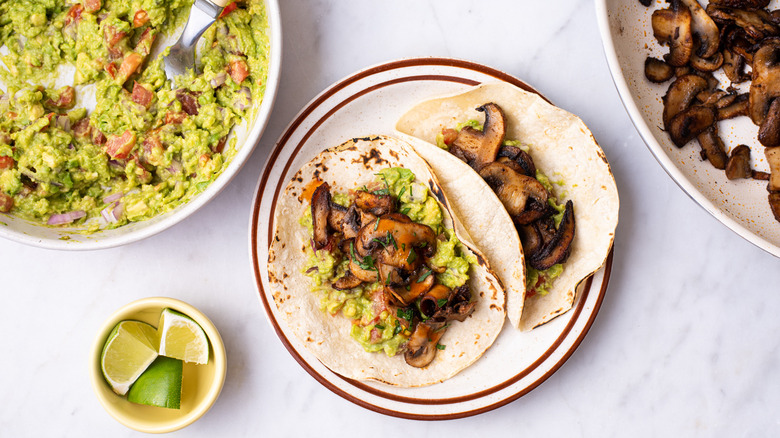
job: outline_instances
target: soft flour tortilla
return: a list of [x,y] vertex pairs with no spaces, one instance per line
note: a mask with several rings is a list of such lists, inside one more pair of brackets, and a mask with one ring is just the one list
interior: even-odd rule
[[[397,131],[424,140],[414,143],[415,150],[428,161],[450,196],[456,215],[463,211],[488,212],[482,215],[460,215],[472,239],[486,254],[506,287],[508,315],[512,324],[522,330],[530,330],[569,310],[573,305],[577,285],[602,266],[611,249],[618,220],[619,200],[614,178],[603,152],[584,123],[576,116],[552,105],[536,94],[527,92],[507,83],[499,82],[480,85],[464,93],[426,101],[414,107],[401,117],[396,126]],[[518,272],[522,256],[516,245],[517,231],[499,199],[471,167],[453,156],[447,159],[435,145],[436,136],[444,128],[451,128],[470,119],[484,120],[484,115],[475,108],[492,101],[502,108],[507,119],[506,139],[517,140],[528,146],[536,167],[555,183],[554,191],[560,202],[572,199],[577,229],[569,257],[565,263],[563,273],[554,282],[549,293],[524,299],[525,285],[506,277],[506,272]],[[477,176],[483,185],[478,185],[461,176],[467,172]],[[479,226],[487,221],[501,223],[495,226]],[[496,241],[496,234],[513,237]]]
[[[440,382],[454,375],[478,359],[497,338],[505,318],[505,298],[502,286],[479,251],[470,242],[461,225],[450,213],[449,202],[425,161],[406,143],[391,137],[373,137],[351,140],[337,147],[323,151],[296,173],[278,200],[274,218],[274,236],[269,251],[268,267],[270,287],[276,304],[286,324],[304,346],[331,370],[348,378],[369,379],[400,386],[420,386]],[[390,358],[385,353],[368,353],[349,334],[351,321],[339,314],[332,316],[319,309],[319,294],[310,291],[314,282],[302,272],[306,261],[305,249],[311,238],[307,229],[299,224],[299,219],[310,206],[303,193],[313,180],[328,182],[333,193],[354,190],[374,180],[376,172],[386,168],[401,166],[414,172],[417,182],[426,184],[441,204],[445,227],[453,229],[462,243],[461,250],[473,254],[478,261],[470,270],[469,286],[478,303],[473,314],[464,321],[452,323],[440,341],[447,348],[438,351],[433,362],[425,368],[415,368],[406,364],[402,353]]]

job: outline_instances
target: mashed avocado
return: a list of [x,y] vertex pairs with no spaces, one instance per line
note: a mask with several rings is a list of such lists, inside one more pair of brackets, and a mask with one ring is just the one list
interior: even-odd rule
[[[156,38],[171,34],[186,19],[192,0],[135,0],[131,1],[91,0],[73,4],[49,0],[0,0],[0,43],[8,53],[0,58],[0,123],[0,212],[54,225],[77,224],[89,231],[119,227],[129,222],[145,220],[172,209],[203,191],[224,169],[236,153],[235,139],[227,141],[231,128],[249,116],[248,111],[262,100],[267,75],[268,23],[262,0],[239,2],[237,7],[221,18],[203,35],[198,69],[175,78],[166,78],[161,57],[150,56]],[[70,85],[54,87],[55,79],[63,79],[58,69],[67,64],[76,68]],[[89,114],[83,107],[87,88],[94,91],[95,107]]]
[[[312,292],[318,293],[321,310],[331,315],[341,315],[352,320],[350,335],[368,352],[382,352],[393,357],[411,334],[392,311],[385,309],[376,310],[371,296],[381,294],[383,287],[381,283],[365,284],[346,291],[339,291],[330,286],[348,271],[349,261],[338,248],[314,251],[310,245],[306,245],[306,261],[303,272],[312,279]],[[441,208],[426,186],[415,181],[415,174],[406,168],[386,168],[376,174],[377,192],[391,195],[398,200],[398,211],[408,216],[414,222],[427,225],[440,234],[434,255],[430,259],[432,265],[442,268],[443,272],[435,274],[436,282],[453,289],[463,285],[468,281],[470,263],[476,263],[475,259],[469,261],[459,248],[460,243],[453,230],[444,227]],[[353,203],[353,194],[333,192],[331,201],[346,207]],[[311,209],[307,208],[299,221],[300,225],[306,227],[311,237],[313,231]]]

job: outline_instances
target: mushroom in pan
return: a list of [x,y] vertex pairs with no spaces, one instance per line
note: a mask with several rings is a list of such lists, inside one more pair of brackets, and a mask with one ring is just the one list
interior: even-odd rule
[[674,144],[678,147],[682,147],[690,141],[709,129],[716,121],[716,113],[714,109],[708,106],[704,106],[694,105],[684,110],[672,117],[668,126],[668,132]]
[[662,44],[668,43],[670,47],[670,51],[665,57],[666,62],[670,65],[676,67],[680,67],[688,64],[694,49],[694,42],[692,28],[693,17],[689,9],[679,0],[671,0],[671,4],[669,8],[665,9],[660,9],[653,12],[651,22],[655,38]]
[[780,34],[778,27],[772,21],[769,13],[760,9],[740,9],[718,6],[714,4],[708,4],[706,11],[712,19],[723,24],[733,23],[737,26],[744,30],[747,35],[757,41],[759,41],[767,37],[774,36]]
[[722,6],[734,8],[764,8],[769,4],[770,0],[710,0],[710,4],[718,6]]
[[[691,24],[691,28],[694,38],[694,43],[696,47],[696,51],[692,53],[691,60],[692,63],[712,64],[715,63],[710,58],[717,57],[719,44],[720,32],[715,22],[700,5],[697,0],[680,0],[688,8],[692,18]],[[703,71],[715,71],[719,66],[709,70]],[[722,56],[720,56],[720,61],[722,64]],[[701,69],[694,65],[694,68]]]
[[750,178],[752,174],[750,164],[750,150],[748,146],[744,145],[739,145],[731,151],[731,155],[728,160],[725,170],[726,175],[729,180],[744,178]]
[[712,124],[711,126],[696,137],[702,149],[702,156],[708,160],[716,169],[725,169],[727,160],[728,159],[725,150],[725,146],[718,134],[717,124]]
[[747,94],[740,94],[736,95],[732,95],[734,99],[728,99],[724,98],[715,103],[717,110],[717,120],[719,121],[729,119],[740,116],[747,116],[749,109],[749,100]]
[[535,178],[521,174],[501,162],[493,162],[484,167],[480,172],[480,176],[490,185],[516,223],[523,225],[531,222],[546,214],[547,210],[547,201],[549,194],[542,184]]
[[755,124],[760,126],[764,120],[768,111],[772,99],[780,96],[780,40],[774,39],[764,41],[754,55],[752,81],[749,93],[749,114],[752,120]]
[[465,125],[450,146],[450,152],[473,167],[478,170],[495,159],[504,140],[506,129],[506,120],[502,109],[494,103],[487,103],[477,108],[477,110],[485,113],[485,119],[482,132]]
[[663,121],[665,129],[669,130],[669,124],[673,117],[690,106],[696,97],[700,93],[710,88],[706,79],[698,75],[692,74],[688,74],[679,77],[672,83],[663,98],[664,107],[663,112]]
[[648,57],[645,62],[645,68],[644,70],[646,78],[652,82],[657,83],[661,83],[670,79],[675,76],[674,68],[665,62],[656,58]]
[[765,155],[770,168],[770,174],[767,189],[770,192],[768,198],[771,210],[776,220],[780,221],[780,146],[765,147]]
[[770,105],[766,115],[760,126],[758,134],[758,139],[761,144],[765,146],[780,146],[780,99],[775,98]]

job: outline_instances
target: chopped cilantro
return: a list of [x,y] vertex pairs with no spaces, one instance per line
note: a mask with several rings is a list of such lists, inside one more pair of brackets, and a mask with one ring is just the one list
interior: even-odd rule
[[446,298],[442,298],[442,299],[437,300],[437,306],[441,308],[442,307],[446,304],[448,300]]
[[429,270],[424,273],[418,278],[417,283],[420,283],[424,281],[427,277],[431,275],[432,271],[433,270]]
[[379,218],[378,217],[375,223],[374,230],[375,231],[376,231],[378,227],[379,223],[381,219]]
[[407,258],[407,262],[408,264],[412,264],[417,258],[416,252],[415,252],[413,248],[411,249],[410,250],[409,255]]
[[385,326],[380,324],[376,324],[375,327],[376,329],[383,330],[385,329]]
[[403,329],[400,323],[398,325],[397,323],[394,329],[393,334],[394,336],[400,333]]
[[405,207],[400,210],[400,214],[401,213],[405,215],[408,215],[411,209],[410,207]]
[[410,322],[412,321],[414,314],[412,308],[400,309],[401,308],[397,309],[397,316]]
[[392,244],[397,251],[398,247],[397,243],[392,234],[391,234],[389,230],[387,233],[387,242],[388,244]]
[[361,269],[367,270],[371,270],[376,271],[376,267],[375,267],[373,258],[369,255],[365,257],[361,260],[355,253],[354,248],[354,242],[350,242],[350,251],[352,259],[356,262]]
[[447,345],[438,344],[437,342],[436,348],[439,350],[445,350],[446,346]]

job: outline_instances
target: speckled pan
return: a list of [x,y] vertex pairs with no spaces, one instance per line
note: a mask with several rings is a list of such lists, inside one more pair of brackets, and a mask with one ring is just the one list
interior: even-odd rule
[[581,342],[594,320],[604,298],[613,257],[607,259],[605,266],[581,284],[574,306],[569,312],[530,332],[521,332],[506,324],[493,345],[479,360],[455,376],[441,383],[423,387],[403,388],[370,381],[354,380],[335,373],[314,357],[296,338],[274,303],[269,281],[267,262],[279,198],[288,182],[298,170],[324,149],[340,144],[346,139],[375,135],[395,135],[394,126],[402,114],[417,103],[432,97],[463,91],[482,82],[505,81],[529,91],[536,92],[530,86],[507,74],[485,66],[455,59],[419,58],[395,61],[365,69],[336,83],[316,97],[298,114],[279,139],[259,180],[250,228],[250,250],[261,303],[272,327],[293,358],[314,378],[328,389],[352,403],[383,414],[410,419],[427,420],[453,419],[479,414],[507,404],[521,397],[542,383],[564,364]]
[[[729,181],[722,170],[715,169],[709,162],[701,159],[699,146],[693,142],[682,148],[676,148],[662,128],[662,98],[670,83],[652,84],[644,77],[644,63],[647,56],[660,57],[669,50],[660,46],[653,36],[651,25],[652,10],[666,7],[666,2],[654,0],[648,9],[635,0],[596,0],[596,7],[605,53],[614,81],[625,107],[641,136],[656,159],[677,184],[695,201],[718,220],[748,241],[776,256],[780,256],[780,223],[774,219],[767,201],[766,182],[751,180]],[[719,131],[728,150],[740,144],[748,144],[750,148],[753,169],[768,171],[762,146],[756,141],[757,127],[746,117],[719,122]],[[722,73],[716,73],[722,84],[726,83]],[[777,7],[777,2],[773,1],[770,6]],[[709,2],[699,1],[704,7]],[[643,158],[637,151],[637,160]]]

